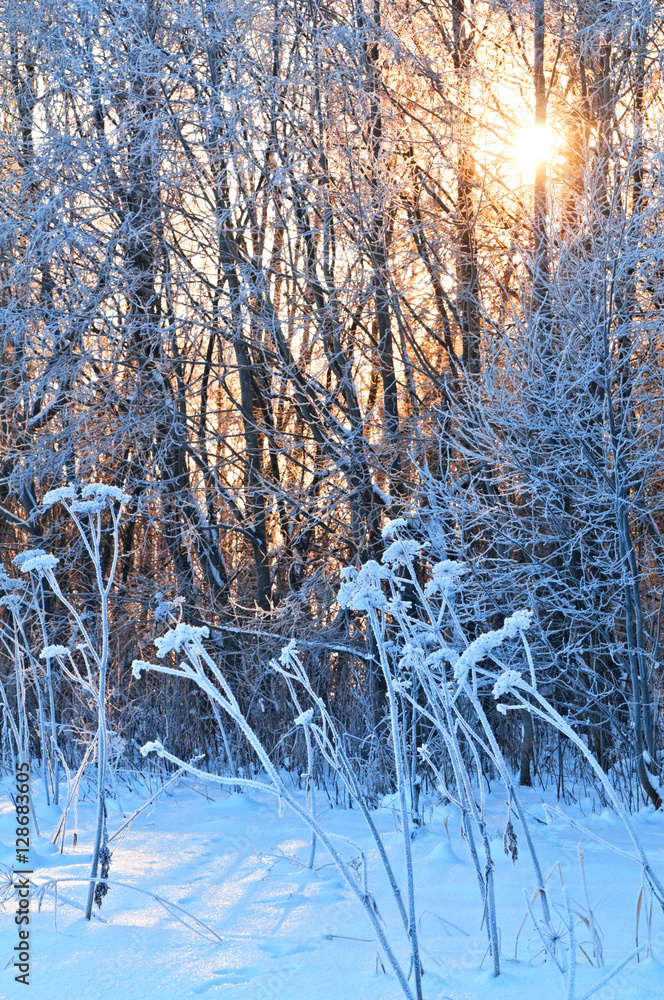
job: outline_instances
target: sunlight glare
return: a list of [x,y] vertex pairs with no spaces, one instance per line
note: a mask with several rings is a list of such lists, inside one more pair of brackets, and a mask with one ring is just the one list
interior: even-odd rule
[[522,183],[528,185],[534,183],[537,165],[541,162],[548,163],[551,157],[552,147],[552,135],[549,126],[532,126],[516,133],[511,146],[511,157],[517,165],[520,171]]

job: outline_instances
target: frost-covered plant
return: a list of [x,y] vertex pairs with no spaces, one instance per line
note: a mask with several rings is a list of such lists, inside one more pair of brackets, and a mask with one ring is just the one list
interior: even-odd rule
[[[308,800],[304,807],[285,782],[279,769],[243,712],[224,674],[205,648],[203,643],[209,629],[181,623],[154,642],[161,660],[170,652],[185,655],[176,667],[135,660],[132,666],[135,677],[148,670],[190,679],[208,695],[212,704],[223,710],[242,733],[259,760],[267,780],[212,775],[174,756],[158,741],[150,741],[140,750],[144,755],[153,752],[203,779],[226,785],[252,788],[275,795],[303,820],[312,832],[310,863],[317,843],[327,850],[348,885],[362,905],[407,1000],[421,1000],[421,969],[416,936],[410,933],[411,925],[405,911],[392,869],[372,820],[369,824],[409,933],[411,945],[411,968],[415,976],[415,992],[410,986],[408,976],[397,959],[392,942],[388,938],[373,895],[369,892],[365,875],[360,879],[335,845],[335,837],[323,828]],[[292,693],[297,725],[303,726],[332,767],[336,769],[367,817],[369,811],[345,752],[328,712],[313,692],[294,647],[290,646],[283,652],[280,665],[272,663],[286,680]],[[315,703],[307,708],[302,705],[293,684],[299,681]],[[408,840],[408,829],[404,827],[404,839]]]
[[0,606],[5,609],[4,619],[0,634],[0,642],[14,665],[16,718],[12,710],[4,686],[0,683],[5,731],[4,745],[9,745],[12,760],[30,760],[30,736],[26,703],[26,697],[30,686],[36,698],[41,752],[41,772],[46,803],[50,804],[51,775],[54,799],[58,804],[60,752],[58,745],[53,680],[49,660],[43,666],[34,654],[33,645],[30,639],[30,619],[37,615],[42,634],[45,638],[45,601],[38,566],[53,565],[53,557],[39,549],[17,555],[14,563],[28,575],[28,581],[11,577],[0,567]]
[[[398,910],[406,930],[409,931],[409,922],[401,891],[371,813],[366,792],[347,754],[344,738],[323,699],[317,696],[297,650],[295,640],[283,649],[278,661],[273,659],[271,666],[286,682],[296,711],[300,713],[295,720],[296,724],[304,725],[321,756],[331,770],[342,782],[350,799],[358,806],[365,820],[375,844]],[[300,689],[313,706],[302,711]],[[416,954],[417,938],[413,950]]]
[[[506,617],[501,626],[468,639],[455,608],[455,595],[464,582],[465,566],[447,559],[434,563],[427,583],[420,581],[426,550],[405,534],[406,524],[401,518],[387,526],[384,559],[343,571],[338,597],[340,607],[365,616],[384,683],[406,867],[406,893],[402,893],[373,820],[367,796],[345,750],[344,736],[311,681],[293,640],[271,667],[286,682],[294,712],[294,726],[303,732],[307,749],[306,805],[297,801],[238,703],[224,675],[203,645],[209,630],[180,622],[155,642],[159,657],[185,653],[177,666],[134,661],[134,674],[150,670],[192,679],[237,726],[257,756],[269,781],[210,775],[174,756],[158,741],[145,744],[142,753],[154,752],[196,775],[222,784],[252,787],[278,795],[308,825],[312,835],[309,862],[313,866],[317,842],[328,851],[364,907],[406,997],[422,997],[411,837],[416,835],[418,768],[428,767],[444,793],[460,809],[463,829],[477,879],[495,976],[500,972],[499,940],[494,887],[494,862],[482,780],[487,764],[497,773],[506,791],[509,811],[517,811],[535,876],[535,892],[527,907],[545,952],[564,974],[568,1000],[575,998],[575,920],[568,904],[563,935],[553,927],[548,894],[531,831],[510,768],[505,760],[485,708],[486,697],[512,695],[517,702],[503,708],[524,708],[552,723],[583,752],[630,831],[647,883],[662,902],[664,891],[639,844],[618,797],[585,744],[538,691],[536,670],[526,633],[533,623],[533,611],[523,608]],[[364,878],[359,882],[318,820],[311,790],[314,751],[328,766],[363,813],[409,939],[411,958],[408,975],[400,965],[387,938]],[[516,859],[516,835],[509,819],[504,840],[505,850]],[[501,661],[502,649],[511,647],[511,666]],[[531,905],[538,898],[543,920],[537,920]],[[416,750],[417,730],[429,734]],[[613,970],[597,989],[619,970]]]
[[[106,797],[109,757],[109,732],[106,711],[106,685],[109,655],[109,596],[113,586],[120,551],[119,532],[122,511],[131,498],[116,487],[101,483],[90,483],[81,487],[65,486],[49,491],[43,499],[43,508],[48,509],[56,503],[62,504],[74,523],[89,558],[95,577],[100,607],[98,636],[91,633],[75,605],[62,590],[54,571],[57,564],[55,557],[40,550],[25,551],[14,560],[21,572],[29,574],[33,580],[45,578],[53,592],[68,612],[78,631],[79,641],[74,649],[45,643],[41,656],[48,663],[55,658],[64,674],[72,681],[80,685],[96,705],[97,721],[97,809],[89,888],[85,914],[90,920],[94,901],[100,904],[107,890],[103,878],[97,880],[98,875],[107,872],[110,857],[106,842]],[[102,537],[109,529],[113,540],[110,564],[105,576],[102,566]]]
[[[499,774],[522,823],[537,882],[545,923],[550,924],[550,913],[541,870],[530,831],[515,785],[479,696],[478,665],[503,644],[519,637],[533,619],[529,610],[518,611],[508,618],[500,629],[489,631],[470,641],[465,637],[452,600],[467,570],[463,565],[447,559],[434,564],[429,582],[422,588],[414,561],[424,555],[422,546],[405,536],[406,523],[401,519],[388,525],[383,534],[390,541],[381,562],[346,575],[346,582],[339,596],[341,606],[366,613],[385,679],[392,723],[397,780],[403,816],[407,816],[405,769],[403,765],[403,743],[397,731],[398,701],[407,702],[444,748],[454,777],[454,790],[448,790],[428,744],[420,747],[420,760],[428,765],[461,811],[466,838],[478,881],[495,976],[500,971],[498,934],[494,890],[494,866],[484,808],[480,754],[489,759]],[[476,834],[481,846],[482,860],[476,842]],[[403,599],[406,585],[410,601]],[[411,780],[411,800],[415,782]]]
[[[582,738],[538,689],[534,669],[532,675],[532,683],[528,683],[516,670],[503,670],[497,677],[493,685],[493,696],[497,700],[510,695],[515,699],[512,703],[498,702],[498,710],[505,713],[516,708],[524,708],[551,725],[575,745],[587,761],[610,802],[621,819],[636,851],[635,861],[641,865],[644,879],[664,911],[664,886],[652,867],[650,860],[644,850],[631,819],[610,779]],[[523,645],[528,649],[529,659],[532,660],[526,636],[522,635]]]
[[[384,532],[389,541],[382,563],[374,561],[343,571],[338,598],[340,607],[367,615],[385,687],[404,848],[406,891],[404,898],[372,817],[366,795],[346,753],[343,738],[323,701],[316,694],[293,641],[271,666],[286,681],[295,713],[295,723],[305,734],[309,777],[314,747],[341,781],[365,818],[409,938],[415,997],[421,998],[421,975],[411,842],[418,782],[416,754],[408,765],[404,752],[409,732],[404,708],[411,706],[414,731],[418,721],[426,720],[445,746],[457,786],[451,796],[459,805],[479,885],[495,975],[500,971],[492,857],[482,789],[480,752],[492,758],[508,789],[510,800],[519,809],[524,829],[528,827],[510,775],[477,694],[477,665],[503,643],[515,639],[530,623],[530,612],[516,612],[497,630],[488,632],[457,648],[462,631],[453,611],[451,596],[465,573],[464,566],[448,561],[436,565],[425,593],[419,584],[413,561],[421,553],[418,543],[402,536],[404,522],[392,522]],[[208,694],[212,705],[223,710],[241,730],[258,757],[271,784],[209,775],[210,780],[272,790],[306,821],[312,831],[310,865],[313,861],[317,840],[326,847],[361,900],[378,934],[375,904],[359,886],[319,822],[309,793],[305,809],[294,799],[265,748],[243,714],[224,675],[204,647],[208,629],[181,622],[155,641],[159,658],[184,651],[185,658],[175,667],[134,660],[135,675],[147,669],[191,679]],[[381,929],[378,936],[406,996],[412,995],[409,983]],[[545,889],[531,837],[527,834],[546,922],[550,921]],[[412,613],[402,596],[406,573],[422,604],[418,614]],[[153,751],[200,776],[207,776],[169,753],[161,743],[151,742],[142,751]],[[470,728],[460,706],[462,695],[480,720],[483,737]],[[431,753],[424,745],[419,758],[441,777]],[[460,742],[464,738],[470,748],[472,770]],[[445,614],[453,620],[449,629],[444,621]]]

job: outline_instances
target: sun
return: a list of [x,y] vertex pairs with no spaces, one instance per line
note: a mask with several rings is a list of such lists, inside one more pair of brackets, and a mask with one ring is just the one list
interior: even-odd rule
[[516,164],[520,172],[521,180],[524,185],[530,185],[534,183],[537,166],[541,163],[550,163],[553,147],[552,134],[549,126],[532,126],[515,133],[510,149],[510,157]]

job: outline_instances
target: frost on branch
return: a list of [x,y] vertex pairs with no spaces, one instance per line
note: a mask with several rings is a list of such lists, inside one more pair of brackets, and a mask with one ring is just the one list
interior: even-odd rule
[[157,649],[159,658],[163,658],[169,651],[178,651],[184,643],[191,642],[196,642],[203,638],[209,636],[209,630],[207,626],[202,626],[198,627],[189,625],[185,623],[179,623],[175,628],[168,631],[161,637],[155,638],[154,644]]
[[164,752],[163,744],[159,741],[149,741],[141,747],[140,752],[143,757],[147,756],[148,753],[155,752],[161,756]]
[[142,671],[157,669],[156,665],[150,663],[136,658],[132,663],[131,668],[132,673],[135,678],[140,678]]
[[385,608],[387,601],[382,589],[382,581],[390,578],[390,571],[373,560],[369,560],[359,571],[352,567],[342,568],[341,575],[343,582],[339,588],[338,599],[340,607],[358,611],[366,611],[373,609]]
[[313,718],[314,712],[312,708],[308,708],[303,712],[293,721],[296,726],[306,726],[311,722]]
[[58,564],[58,559],[54,556],[40,549],[28,550],[16,556],[13,561],[19,570],[24,573],[34,571],[41,574],[53,569]]

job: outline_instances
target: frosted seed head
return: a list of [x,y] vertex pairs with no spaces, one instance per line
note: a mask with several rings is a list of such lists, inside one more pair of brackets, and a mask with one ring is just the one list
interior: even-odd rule
[[76,494],[75,486],[63,486],[49,491],[44,495],[42,502],[42,509],[48,509],[56,503],[68,500],[73,500]]
[[25,550],[19,553],[13,558],[12,562],[20,570],[25,561],[37,555],[46,555],[45,550],[36,547],[35,549]]
[[425,655],[423,649],[418,646],[414,646],[410,643],[406,643],[401,650],[401,656],[399,660],[399,669],[402,670],[416,669],[422,665],[425,661]]
[[504,628],[509,630],[515,634],[520,631],[524,631],[532,626],[534,615],[533,609],[520,609],[504,620]]
[[340,607],[358,611],[367,611],[371,609],[379,609],[387,607],[387,600],[382,590],[382,581],[390,578],[390,571],[371,559],[358,571],[351,567],[341,571],[341,575],[344,582],[340,586],[338,594],[338,600]]
[[520,675],[516,670],[508,669],[501,674],[495,683],[493,689],[493,697],[497,699],[510,692],[522,685],[522,680]]
[[467,567],[461,562],[446,559],[434,564],[432,571],[432,579],[426,583],[425,592],[426,596],[432,596],[439,595],[444,596],[449,592],[457,589],[460,579],[467,573]]
[[314,713],[312,708],[309,708],[303,712],[293,721],[296,726],[306,726],[312,721]]
[[178,651],[184,643],[196,642],[209,635],[209,630],[207,626],[198,627],[189,625],[185,623],[179,623],[175,628],[168,631],[164,636],[156,638],[153,643],[157,649],[159,658],[163,658],[169,651]]
[[23,589],[25,585],[24,581],[10,577],[1,566],[0,569],[0,591],[4,591],[10,593]]
[[410,564],[415,557],[421,552],[421,545],[412,539],[397,539],[387,548],[382,557],[383,564],[388,565],[406,566]]
[[21,605],[21,599],[15,594],[6,594],[0,598],[0,607],[6,607],[13,610],[18,610]]
[[457,651],[450,646],[440,641],[440,647],[428,655],[425,663],[430,666],[436,667],[442,662],[446,662],[453,666],[459,660],[459,655]]
[[50,645],[43,648],[39,656],[40,659],[47,659],[66,656],[69,654],[69,650],[65,647],[61,645]]
[[103,501],[93,500],[80,500],[78,501],[74,501],[71,506],[73,511],[80,514],[91,514],[101,512],[104,508],[105,504]]
[[407,521],[402,518],[396,518],[387,522],[382,529],[381,534],[383,539],[386,539],[392,536],[399,528],[407,526]]
[[115,501],[122,503],[127,503],[132,499],[129,495],[124,493],[120,488],[102,483],[88,483],[83,488],[81,492],[82,498],[86,500],[89,499],[104,503],[111,503]]
[[26,573],[33,571],[40,575],[42,575],[51,570],[57,565],[58,559],[53,555],[37,549],[22,553],[13,560],[21,572]]

